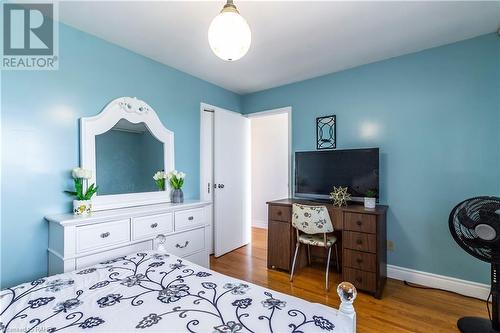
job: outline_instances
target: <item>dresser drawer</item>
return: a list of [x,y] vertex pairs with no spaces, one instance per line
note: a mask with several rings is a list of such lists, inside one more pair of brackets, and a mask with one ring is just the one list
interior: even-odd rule
[[202,266],[206,268],[209,268],[209,256],[207,252],[206,251],[202,251],[187,256],[185,257],[184,258],[195,264]]
[[172,235],[166,237],[166,251],[175,255],[182,257],[201,250],[205,249],[205,241],[204,228],[200,228],[198,229],[192,230]]
[[160,233],[169,233],[173,232],[173,218],[172,213],[168,213],[164,214],[161,214],[142,217],[134,218],[132,220],[132,237],[134,240],[149,237],[154,236]]
[[130,239],[130,228],[129,219],[121,220],[93,225],[82,226],[76,228],[76,249],[77,253],[109,246],[129,241]]
[[376,215],[354,213],[350,212],[344,212],[344,229],[349,230],[368,233],[376,233]]
[[356,288],[367,291],[374,292],[376,291],[376,274],[371,272],[367,272],[350,268],[344,267],[343,278],[346,281],[353,283]]
[[183,230],[198,226],[205,224],[204,213],[203,209],[193,209],[189,210],[175,212],[175,231]]
[[291,221],[292,208],[288,206],[269,205],[269,219],[273,220],[282,221],[287,221],[285,222]]
[[376,237],[374,234],[370,234],[350,231],[343,231],[343,238],[344,248],[367,252],[376,253]]
[[98,264],[105,261],[117,258],[123,256],[129,255],[135,252],[140,252],[152,249],[152,241],[150,240],[131,245],[109,250],[75,259],[76,261],[76,269],[81,269],[93,265]]
[[365,271],[376,272],[376,255],[371,253],[362,252],[354,250],[344,249],[344,256],[343,261],[345,266],[353,268],[360,269]]

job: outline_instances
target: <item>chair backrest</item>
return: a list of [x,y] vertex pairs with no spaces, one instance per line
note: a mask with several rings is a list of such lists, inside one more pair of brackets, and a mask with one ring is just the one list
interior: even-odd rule
[[313,234],[333,232],[334,230],[327,208],[324,206],[314,206],[299,204],[293,204],[292,219],[292,226],[305,233],[309,234]]

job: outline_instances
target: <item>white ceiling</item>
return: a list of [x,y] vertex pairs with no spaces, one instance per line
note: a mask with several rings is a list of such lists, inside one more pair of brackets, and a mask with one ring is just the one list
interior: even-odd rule
[[500,2],[325,2],[297,1],[293,2],[249,1],[235,1],[241,13],[247,19],[252,31],[252,45],[247,55],[239,61],[228,63],[217,58],[210,50],[207,39],[207,30],[212,19],[220,10],[224,1],[185,2],[157,1],[115,1],[81,2],[60,2],[59,17],[62,22],[180,70],[238,93],[244,94],[298,81],[421,50],[470,38],[497,30],[500,26]]

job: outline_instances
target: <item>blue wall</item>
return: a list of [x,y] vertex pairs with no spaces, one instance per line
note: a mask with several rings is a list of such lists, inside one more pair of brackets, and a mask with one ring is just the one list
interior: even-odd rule
[[199,194],[199,102],[204,102],[240,112],[240,96],[216,86],[64,25],[60,25],[60,62],[58,71],[6,71],[1,73],[2,158],[1,257],[1,287],[10,286],[45,275],[47,271],[48,228],[43,215],[69,212],[71,199],[63,194],[62,190],[70,187],[69,170],[79,164],[78,121],[80,117],[96,115],[109,101],[121,96],[134,96],[144,100],[156,110],[165,126],[175,132],[176,150],[176,167],[187,173],[185,188],[185,198],[196,198]]
[[248,95],[243,96],[243,110],[248,113],[292,105],[292,145],[294,151],[315,150],[315,117],[325,115],[336,114],[338,148],[381,147],[381,201],[390,205],[388,220],[388,239],[395,241],[395,252],[388,252],[388,262],[394,265],[481,282],[489,282],[489,266],[468,255],[455,244],[449,233],[447,222],[449,212],[460,200],[477,195],[500,195],[500,99],[499,95],[500,69],[500,38],[494,33],[477,38],[400,57]]
[[60,65],[58,71],[1,72],[2,161],[1,180],[1,287],[11,286],[47,274],[47,224],[43,219],[44,215],[70,211],[70,199],[61,190],[70,187],[69,170],[78,164],[78,118],[97,114],[110,100],[120,96],[135,96],[146,101],[158,112],[161,119],[176,135],[176,167],[188,174],[185,190],[186,198],[197,198],[199,181],[199,103],[203,102],[247,113],[291,105],[293,109],[293,151],[312,150],[315,146],[315,116],[337,114],[338,148],[377,146],[381,148],[381,194],[383,202],[389,204],[388,238],[395,241],[396,251],[388,253],[390,264],[482,282],[489,282],[488,266],[469,256],[454,244],[447,229],[447,216],[452,207],[463,198],[481,194],[500,194],[500,38],[493,34],[289,85],[244,96],[240,96],[77,30],[60,25]]

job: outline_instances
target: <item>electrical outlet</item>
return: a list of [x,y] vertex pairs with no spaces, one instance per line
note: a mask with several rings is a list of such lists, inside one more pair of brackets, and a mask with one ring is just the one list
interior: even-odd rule
[[395,246],[393,241],[391,240],[387,240],[387,250],[389,251],[393,251],[395,250]]

